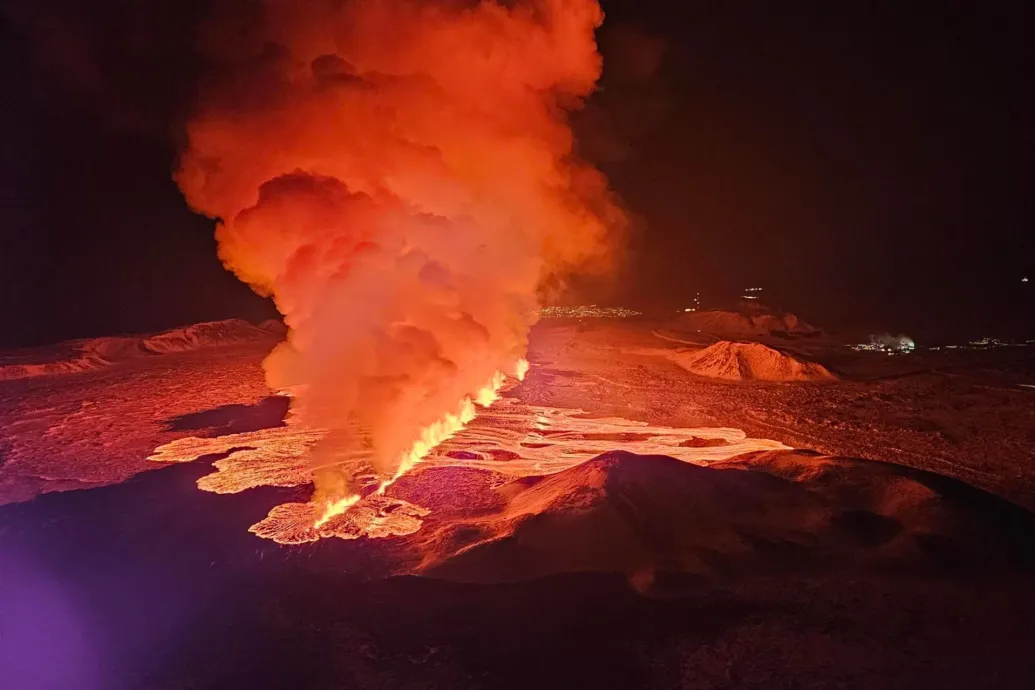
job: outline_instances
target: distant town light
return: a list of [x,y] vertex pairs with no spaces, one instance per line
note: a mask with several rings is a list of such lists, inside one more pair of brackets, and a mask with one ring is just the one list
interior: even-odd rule
[[870,351],[883,352],[889,354],[907,354],[913,352],[916,348],[915,341],[911,338],[905,335],[893,336],[889,334],[884,334],[880,335],[871,335],[868,343],[862,343],[848,346],[852,349],[858,351]]
[[[906,336],[898,336],[883,335],[879,336],[871,336],[870,342],[849,346],[852,350],[885,352],[889,354],[908,353],[916,350],[915,342]],[[947,349],[980,350],[1005,347],[1029,347],[1035,344],[1035,340],[1029,340],[1024,342],[1014,341],[1005,341],[994,337],[987,336],[974,340],[972,340],[964,344],[951,344],[929,347],[928,350],[936,350]]]
[[541,318],[625,318],[638,315],[642,312],[640,312],[620,307],[599,307],[595,305],[581,306],[553,307],[545,307],[540,312]]
[[1026,283],[1030,281],[1029,280],[1028,277],[1023,277],[1021,281],[1022,283]]
[[762,292],[763,288],[759,287],[749,287],[744,289],[744,294],[741,295],[741,299],[757,300],[760,299],[760,295],[756,294],[748,294],[751,293],[758,293]]

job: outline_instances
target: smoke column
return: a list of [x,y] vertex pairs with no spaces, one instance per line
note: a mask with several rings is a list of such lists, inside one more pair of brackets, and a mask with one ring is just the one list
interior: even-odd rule
[[176,179],[192,209],[217,219],[218,254],[226,267],[261,294],[272,296],[289,329],[288,339],[263,363],[270,386],[294,391],[293,412],[298,422],[329,431],[312,458],[317,500],[332,501],[355,493],[355,469],[339,461],[360,454],[381,479],[392,477],[421,433],[487,384],[498,370],[512,374],[542,302],[574,271],[608,271],[625,219],[600,173],[577,159],[567,115],[591,93],[602,69],[593,34],[603,17],[596,0],[461,1],[371,0],[268,0],[222,5],[201,34],[202,49],[212,67],[202,84]]

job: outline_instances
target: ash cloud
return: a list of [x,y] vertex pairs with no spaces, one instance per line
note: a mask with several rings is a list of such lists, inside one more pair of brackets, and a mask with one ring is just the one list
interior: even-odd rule
[[338,470],[337,459],[354,452],[369,453],[376,475],[391,476],[422,430],[478,391],[497,371],[512,372],[543,301],[561,291],[573,273],[605,273],[613,267],[626,221],[602,174],[577,158],[568,117],[594,89],[602,68],[593,33],[604,17],[595,0],[460,3],[369,0],[224,4],[202,32],[202,47],[214,67],[203,83],[176,179],[193,209],[216,219],[219,254],[226,267],[261,294],[272,296],[291,332],[264,364],[271,387],[294,390],[293,412],[305,424],[330,430],[312,458],[319,496],[333,499],[354,490],[354,470]]

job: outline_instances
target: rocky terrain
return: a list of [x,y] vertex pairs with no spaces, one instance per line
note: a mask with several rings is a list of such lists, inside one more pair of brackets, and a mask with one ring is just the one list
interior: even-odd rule
[[[1021,631],[1034,621],[1032,515],[1035,504],[1035,364],[1026,351],[935,352],[896,356],[851,351],[825,338],[788,339],[779,334],[724,345],[680,322],[561,320],[542,325],[533,333],[529,376],[383,495],[372,494],[345,515],[290,547],[257,537],[248,527],[268,521],[276,506],[306,501],[312,488],[299,461],[311,439],[286,416],[289,400],[266,389],[259,362],[277,338],[140,337],[150,350],[80,371],[55,370],[0,383],[0,631],[0,671],[18,687],[136,688],[211,687],[576,687],[1027,687],[1035,676]],[[706,376],[685,366],[687,359],[715,361],[728,376]],[[787,377],[787,364],[820,367],[831,375]],[[9,366],[46,359],[38,350],[7,355]],[[784,380],[765,380],[757,363],[774,361]]]

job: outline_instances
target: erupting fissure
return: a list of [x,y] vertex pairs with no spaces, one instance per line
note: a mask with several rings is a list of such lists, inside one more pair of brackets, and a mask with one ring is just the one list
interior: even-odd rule
[[[499,392],[506,380],[506,375],[498,370],[489,382],[479,390],[474,401],[469,397],[464,398],[459,405],[456,413],[448,412],[440,419],[421,430],[420,437],[399,460],[398,468],[393,476],[380,482],[376,493],[384,494],[387,488],[412,469],[432,452],[436,447],[463,429],[476,415],[475,403],[485,409],[499,399]],[[336,500],[328,500],[325,504],[323,514],[314,522],[314,529],[319,529],[334,517],[342,514],[362,499],[361,494],[355,493]],[[515,364],[514,377],[519,381],[523,380],[529,368],[529,362],[522,358]]]
[[299,427],[326,431],[306,458],[314,483],[313,506],[326,506],[317,524],[357,503],[358,491],[370,475],[394,481],[495,399],[509,366],[526,354],[528,335],[545,300],[562,289],[572,274],[610,270],[626,221],[602,174],[578,158],[568,116],[594,91],[602,65],[593,34],[604,17],[596,0],[484,0],[474,4],[433,0],[339,0],[301,3],[259,0],[236,14],[236,0],[227,0],[201,33],[209,71],[202,83],[176,180],[193,209],[217,219],[218,253],[225,266],[261,294],[272,297],[288,328],[287,338],[263,363],[271,389],[292,391],[291,413]]

